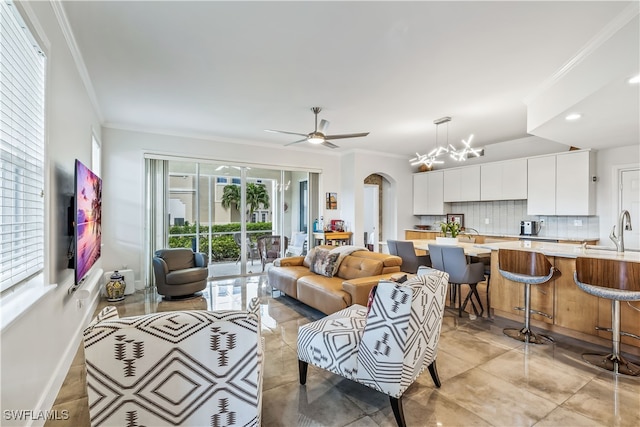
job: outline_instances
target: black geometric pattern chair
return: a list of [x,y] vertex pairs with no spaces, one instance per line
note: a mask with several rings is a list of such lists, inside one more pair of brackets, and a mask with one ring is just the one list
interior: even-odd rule
[[247,311],[237,310],[215,311],[185,311],[163,312],[135,317],[119,318],[115,307],[106,307],[84,331],[84,339],[90,419],[92,426],[225,426],[234,425],[259,426],[261,418],[263,365],[263,342],[261,337],[258,298],[251,300]]
[[447,290],[448,274],[428,268],[421,268],[416,276],[401,284],[388,281],[380,281],[368,314],[366,307],[357,304],[299,328],[297,344],[301,385],[305,385],[308,363],[347,378],[389,395],[394,415],[399,426],[405,426],[402,404],[402,395],[424,370],[428,369],[436,386],[441,386],[436,367],[436,359]]

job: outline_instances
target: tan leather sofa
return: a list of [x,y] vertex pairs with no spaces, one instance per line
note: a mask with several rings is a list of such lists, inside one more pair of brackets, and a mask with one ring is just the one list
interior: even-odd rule
[[311,272],[304,256],[282,258],[278,259],[267,273],[270,286],[326,314],[331,314],[354,304],[367,305],[367,301],[370,290],[379,280],[388,279],[395,274],[399,273],[402,259],[396,256],[362,250],[358,250],[346,256],[341,262],[337,273],[332,277],[327,277]]

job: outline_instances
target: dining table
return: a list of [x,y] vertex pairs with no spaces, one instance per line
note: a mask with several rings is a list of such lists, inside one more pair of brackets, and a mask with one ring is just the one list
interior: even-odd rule
[[[445,246],[455,246],[463,248],[465,255],[479,258],[486,257],[491,257],[491,249],[479,246],[474,243],[458,241],[456,244],[448,244]],[[417,239],[415,240],[410,240],[414,243],[414,248],[418,250],[425,250],[428,254],[429,250],[428,245],[438,245],[442,244],[435,240],[423,239]]]

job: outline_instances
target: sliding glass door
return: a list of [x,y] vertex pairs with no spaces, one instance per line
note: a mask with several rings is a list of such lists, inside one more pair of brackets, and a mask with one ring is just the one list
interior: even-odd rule
[[[214,162],[175,159],[161,160],[147,159],[147,174],[154,183],[164,183],[166,190],[156,189],[148,200],[150,211],[163,210],[165,215],[149,215],[151,221],[165,221],[165,224],[155,224],[149,230],[166,230],[166,238],[148,239],[151,253],[161,247],[188,247],[208,255],[210,263],[210,277],[224,277],[259,274],[269,268],[273,259],[289,254],[298,255],[302,253],[309,222],[309,172],[263,168]],[[264,251],[267,261],[263,264],[258,241],[264,242],[267,246]],[[161,179],[153,174],[165,174]]]

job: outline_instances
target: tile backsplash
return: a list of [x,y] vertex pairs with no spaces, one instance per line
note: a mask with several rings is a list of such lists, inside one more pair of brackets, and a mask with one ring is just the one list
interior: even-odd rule
[[[464,227],[477,230],[479,234],[494,235],[520,235],[520,220],[545,221],[538,236],[553,238],[599,238],[599,220],[597,216],[547,216],[527,215],[527,200],[510,200],[508,201],[469,202],[450,203],[450,214],[464,214]],[[445,220],[446,216],[420,216],[419,225],[432,225],[438,231],[440,222]]]

